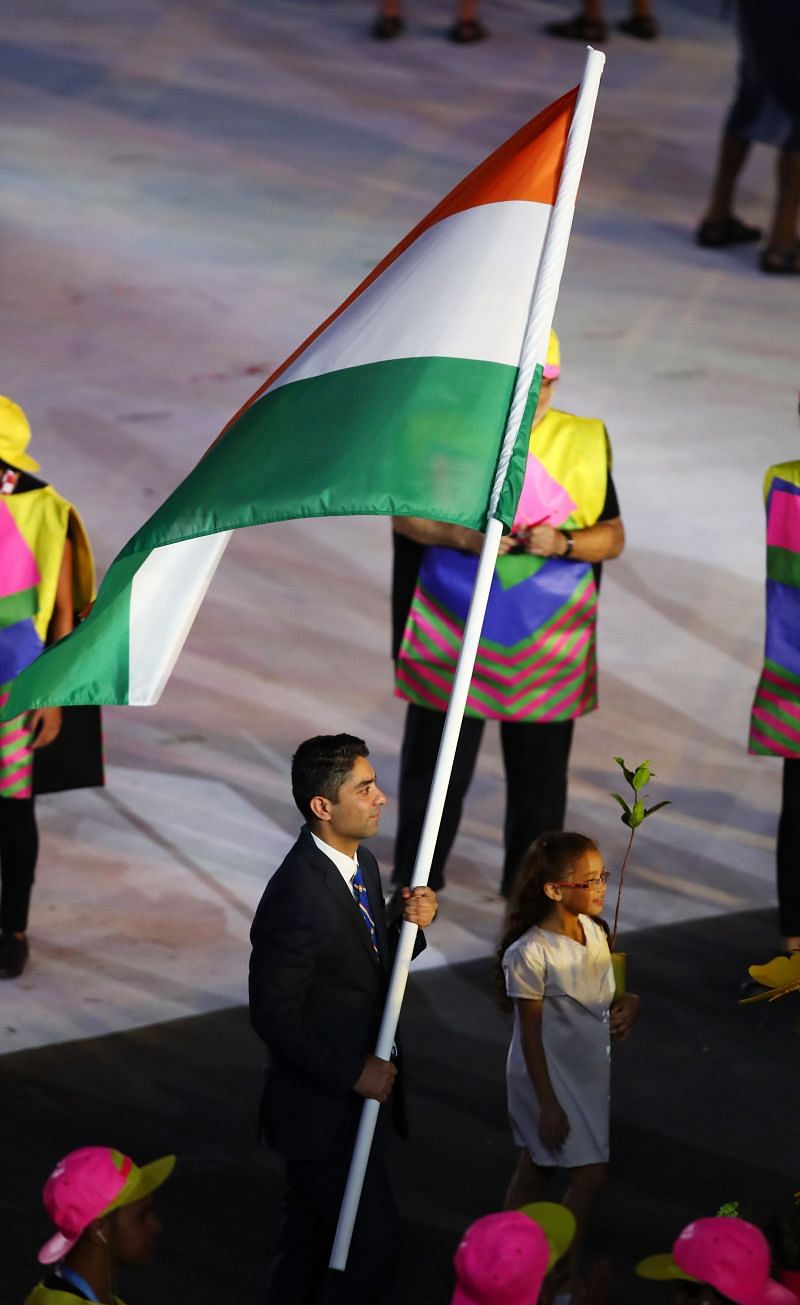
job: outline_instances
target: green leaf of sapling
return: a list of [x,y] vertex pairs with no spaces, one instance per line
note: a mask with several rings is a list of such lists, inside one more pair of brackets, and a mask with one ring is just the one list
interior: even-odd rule
[[646,786],[652,776],[650,765],[650,761],[645,761],[637,767],[633,777],[632,784],[635,791],[637,792]]
[[618,803],[626,814],[630,814],[631,809],[629,805],[622,796],[616,793],[611,793],[611,795]]
[[645,813],[645,818],[648,816],[653,816],[653,812],[660,812],[663,806],[672,806],[672,802],[668,799],[662,803],[656,803],[655,806],[647,806]]
[[627,782],[633,787],[634,772],[628,768],[626,766],[623,758],[619,756],[615,756],[613,759],[622,769]]
[[631,828],[636,828],[641,824],[645,817],[644,803],[638,799],[635,803],[631,812],[630,821]]

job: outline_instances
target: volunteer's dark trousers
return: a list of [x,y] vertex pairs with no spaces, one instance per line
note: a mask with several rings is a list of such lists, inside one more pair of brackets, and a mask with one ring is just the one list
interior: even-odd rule
[[334,1164],[288,1160],[283,1198],[283,1220],[276,1246],[264,1305],[381,1305],[387,1299],[395,1275],[400,1248],[400,1223],[384,1159],[370,1158],[345,1272],[329,1271],[327,1267],[350,1162],[350,1154]]
[[38,836],[34,810],[34,798],[0,798],[0,932],[24,933],[27,926],[29,907],[38,852]]
[[[507,897],[526,848],[542,833],[563,828],[567,794],[567,773],[574,721],[529,723],[501,722],[500,726],[507,792],[504,833],[505,853],[501,891]],[[398,821],[393,882],[401,886],[410,883],[444,722],[444,714],[412,704],[408,705],[401,756]],[[451,782],[434,855],[429,883],[436,891],[444,885],[444,868],[457,832],[465,796],[474,771],[485,720],[465,716],[456,753]]]
[[785,758],[783,762],[782,803],[778,829],[776,856],[780,928],[785,937],[800,937],[800,758]]

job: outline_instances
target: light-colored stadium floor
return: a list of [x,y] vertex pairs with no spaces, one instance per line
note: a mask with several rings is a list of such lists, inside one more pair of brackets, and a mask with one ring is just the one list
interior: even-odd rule
[[[82,508],[102,568],[189,469],[242,401],[440,196],[492,148],[579,78],[582,48],[542,36],[541,23],[570,11],[569,1],[486,0],[490,41],[463,49],[441,39],[451,5],[408,0],[409,35],[391,44],[372,42],[365,0],[58,0],[7,0],[0,13],[2,389],[27,408],[44,473]],[[661,4],[664,37],[651,45],[613,36],[557,314],[565,362],[558,403],[608,422],[629,547],[604,573],[601,626],[601,709],[575,732],[569,824],[598,836],[611,868],[619,864],[625,835],[607,790],[617,785],[612,753],[655,760],[653,794],[675,804],[642,830],[623,910],[628,930],[771,904],[779,764],[745,755],[749,706],[759,667],[763,626],[762,473],[769,463],[796,455],[800,286],[757,273],[755,251],[703,252],[692,243],[735,73],[734,37],[712,1]],[[263,882],[298,828],[286,778],[292,747],[308,734],[346,729],[366,736],[388,794],[395,794],[403,708],[393,697],[389,656],[389,526],[379,518],[264,526],[235,536],[160,706],[106,712],[109,789],[41,800],[42,854],[31,922],[32,962],[21,981],[3,986],[0,1051],[98,1034],[236,1004],[245,996],[248,922]],[[489,728],[427,963],[465,960],[488,951],[498,930],[503,780],[496,731]],[[767,220],[774,158],[762,148],[746,174],[739,208],[746,219]],[[394,816],[390,805],[375,850],[389,869]]]

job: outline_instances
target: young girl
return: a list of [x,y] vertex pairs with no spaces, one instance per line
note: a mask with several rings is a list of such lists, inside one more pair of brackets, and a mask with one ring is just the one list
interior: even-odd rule
[[539,836],[524,857],[509,904],[505,931],[497,953],[504,1006],[514,1011],[514,1028],[507,1064],[508,1105],[514,1140],[523,1149],[506,1195],[505,1208],[516,1208],[537,1199],[556,1166],[570,1170],[570,1183],[563,1202],[575,1215],[577,1227],[567,1266],[576,1272],[591,1208],[606,1179],[609,1144],[610,1035],[622,1039],[628,1035],[640,1002],[633,993],[614,1000],[614,982],[606,931],[597,921],[602,912],[608,876],[595,843],[583,834],[561,832]]

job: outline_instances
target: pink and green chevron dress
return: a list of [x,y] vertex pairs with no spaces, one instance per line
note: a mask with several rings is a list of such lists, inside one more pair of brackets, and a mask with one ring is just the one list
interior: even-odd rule
[[[498,558],[466,708],[466,715],[509,721],[565,721],[593,710],[597,704],[596,634],[597,590],[592,565],[558,558],[541,559],[514,553]],[[478,557],[451,548],[426,548],[397,661],[395,694],[426,708],[446,710],[478,564]],[[527,469],[515,525],[548,523],[578,529],[594,524],[602,511],[609,469],[608,441],[603,423],[551,410],[532,431]]]

